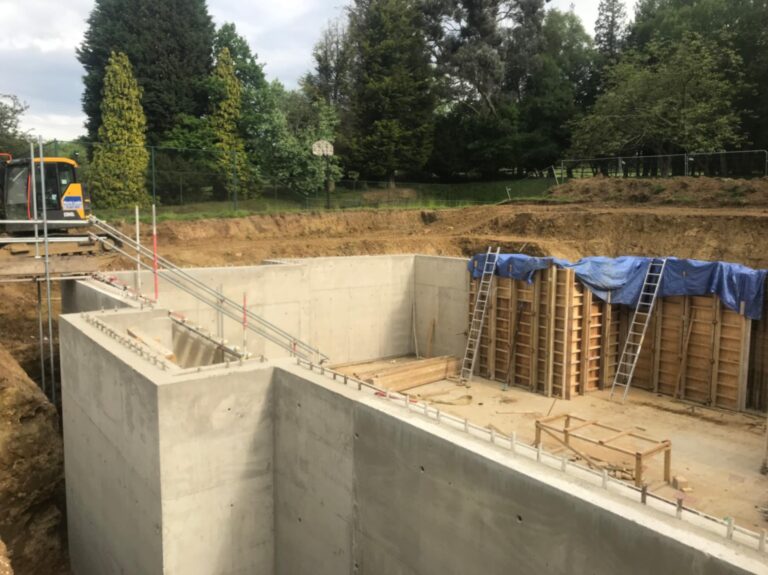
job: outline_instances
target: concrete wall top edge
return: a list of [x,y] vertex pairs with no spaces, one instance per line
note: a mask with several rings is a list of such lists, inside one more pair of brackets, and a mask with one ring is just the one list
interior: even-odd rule
[[[164,370],[159,366],[148,360],[88,322],[86,318],[80,314],[67,314],[61,316],[61,321],[70,325],[83,333],[114,356],[116,360],[121,361],[145,377],[156,386],[162,386],[194,381],[221,376],[231,373],[246,373],[272,369],[272,363],[268,361],[261,361],[257,358],[247,360],[240,364],[234,362],[194,368],[184,368],[167,361],[168,369]],[[138,311],[134,309],[121,309],[112,311],[96,312],[87,315],[100,320],[109,327],[115,326],[125,322],[115,321],[133,316],[149,319],[164,317],[168,312],[162,309]]]

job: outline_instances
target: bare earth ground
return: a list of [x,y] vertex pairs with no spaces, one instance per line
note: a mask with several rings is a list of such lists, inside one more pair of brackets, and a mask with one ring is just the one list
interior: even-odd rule
[[[481,426],[492,426],[506,435],[516,431],[518,440],[534,445],[535,421],[548,415],[571,414],[626,430],[632,430],[659,440],[669,439],[672,443],[672,475],[684,475],[693,491],[687,493],[679,492],[663,482],[663,458],[661,454],[649,460],[644,472],[650,490],[670,500],[682,496],[686,505],[720,518],[733,517],[737,524],[755,531],[768,527],[761,508],[768,500],[768,478],[760,473],[765,430],[765,418],[689,406],[642,390],[632,390],[625,404],[608,400],[609,390],[595,392],[566,401],[546,397],[515,388],[503,391],[500,383],[475,377],[469,390],[447,380],[412,389],[407,393],[434,403],[445,411],[469,420]],[[576,441],[574,445],[582,452],[626,469],[633,469],[634,461],[590,444]],[[544,449],[562,456],[575,454],[561,451],[558,442],[545,437]],[[631,449],[631,443],[616,444]]]
[[[503,250],[576,259],[588,255],[661,255],[740,262],[753,267],[768,267],[768,209],[748,203],[751,207],[716,208],[639,205],[626,206],[591,203],[563,205],[508,205],[432,211],[386,210],[252,216],[248,218],[165,222],[159,226],[159,252],[178,264],[189,266],[249,265],[271,258],[407,253],[467,256],[498,244]],[[632,405],[632,425],[645,426],[647,421],[658,422],[658,433],[680,447],[678,456],[673,451],[673,471],[688,475],[694,490],[688,498],[695,507],[707,505],[716,513],[733,513],[746,527],[761,523],[755,505],[756,501],[768,502],[767,483],[754,473],[760,461],[759,424],[746,423],[727,426],[712,424],[712,436],[718,455],[710,455],[706,444],[688,431],[689,417],[672,415],[663,408]],[[0,284],[0,342],[34,378],[39,371],[35,286],[28,284]],[[486,389],[480,384],[471,389],[472,404],[465,407],[479,424],[492,423],[504,431],[518,425],[532,431],[532,420],[523,414],[513,417],[492,412],[518,410],[514,403],[497,410],[500,392],[494,383]],[[551,406],[537,403],[545,399],[515,389],[503,397],[518,399],[524,410],[540,412]],[[602,401],[598,393],[572,403],[586,416]],[[729,474],[707,464],[715,458],[734,462]],[[731,495],[740,491],[752,493],[752,510]],[[104,257],[105,268],[126,268],[129,263]],[[10,265],[14,258],[0,249],[0,266]],[[606,422],[623,420],[618,414],[608,413]],[[144,241],[149,242],[149,226],[143,226]],[[722,493],[712,486],[719,475]],[[38,471],[42,477],[49,471],[44,466]],[[683,455],[685,445],[690,445],[689,455]],[[132,232],[132,224],[126,223],[126,232]],[[726,456],[731,445],[734,456]],[[0,422],[8,415],[0,412]]]

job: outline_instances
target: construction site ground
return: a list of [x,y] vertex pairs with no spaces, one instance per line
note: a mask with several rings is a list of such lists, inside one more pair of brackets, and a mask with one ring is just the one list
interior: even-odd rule
[[[764,446],[765,418],[709,409],[679,402],[641,390],[633,390],[625,403],[609,399],[609,390],[594,392],[568,400],[550,398],[518,388],[503,390],[500,382],[474,377],[469,389],[447,379],[408,390],[414,398],[425,400],[447,412],[508,435],[515,432],[519,441],[534,445],[536,420],[552,415],[569,414],[663,440],[670,439],[672,444],[672,475],[686,478],[691,491],[680,491],[663,482],[663,454],[649,458],[644,471],[644,479],[652,492],[672,501],[682,496],[685,505],[705,512],[717,518],[733,517],[738,525],[757,531],[768,527],[763,510],[768,500],[768,478],[760,473],[761,454]],[[595,460],[632,473],[634,460],[582,441],[572,440],[575,447]],[[543,449],[587,465],[585,461],[544,434]]]
[[[639,205],[607,205],[586,202],[563,205],[503,205],[440,210],[371,210],[257,215],[244,218],[162,222],[158,227],[158,252],[181,266],[223,266],[252,265],[273,258],[414,253],[466,257],[494,245],[505,251],[577,259],[582,256],[658,255],[738,262],[755,268],[768,268],[768,210],[760,207],[691,207]],[[759,474],[766,419],[697,408],[633,389],[630,401],[624,406],[606,402],[606,392],[597,392],[565,403],[517,389],[501,392],[499,383],[478,381],[468,390],[448,381],[416,389],[419,394],[438,393],[432,400],[456,402],[445,408],[480,425],[494,425],[504,432],[517,431],[520,439],[533,440],[534,421],[539,414],[570,412],[621,427],[634,426],[657,438],[672,440],[672,474],[685,475],[694,491],[684,494],[688,504],[717,516],[730,515],[749,529],[768,528],[760,510],[768,504],[768,480]],[[0,284],[0,342],[35,380],[39,374],[39,347],[36,310],[37,286],[31,282]],[[93,255],[101,269],[126,269],[134,265],[112,254]],[[0,266],[12,265],[18,256],[0,249]],[[648,472],[652,483],[659,475],[653,459]],[[149,225],[142,226],[143,242],[151,242]],[[672,488],[657,488],[657,493],[675,498]],[[54,290],[54,312],[58,313],[58,288]],[[132,233],[133,222],[123,222],[125,233]]]

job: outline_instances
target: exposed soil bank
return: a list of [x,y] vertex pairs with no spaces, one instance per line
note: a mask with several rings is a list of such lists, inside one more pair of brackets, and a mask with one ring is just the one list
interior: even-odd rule
[[[0,347],[0,448],[0,537],[4,541],[16,575],[64,573],[66,565],[63,520],[58,504],[61,499],[63,484],[63,449],[58,416],[54,408],[35,384],[6,350]],[[0,574],[3,568],[0,559]]]

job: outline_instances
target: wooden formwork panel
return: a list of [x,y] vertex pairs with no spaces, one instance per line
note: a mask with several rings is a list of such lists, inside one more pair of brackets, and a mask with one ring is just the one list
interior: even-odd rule
[[[611,328],[619,320],[609,316],[610,323],[604,326],[602,317],[605,304],[597,299],[576,279],[573,271],[551,267],[535,273],[533,284],[497,276],[494,281],[481,337],[476,372],[482,376],[504,382],[546,395],[567,398],[574,394],[597,389],[604,385],[602,379],[603,353],[618,345],[618,337]],[[470,282],[470,309],[474,304],[478,280]],[[604,347],[603,341],[607,333],[610,344]],[[615,369],[615,362],[610,362],[607,369]]]
[[[744,315],[725,308],[717,296],[683,296],[662,298],[657,301],[635,371],[632,386],[706,405],[735,410],[744,409],[746,373],[745,365],[748,361],[749,348],[750,322]],[[633,312],[631,308],[622,308],[623,322],[628,323]]]

